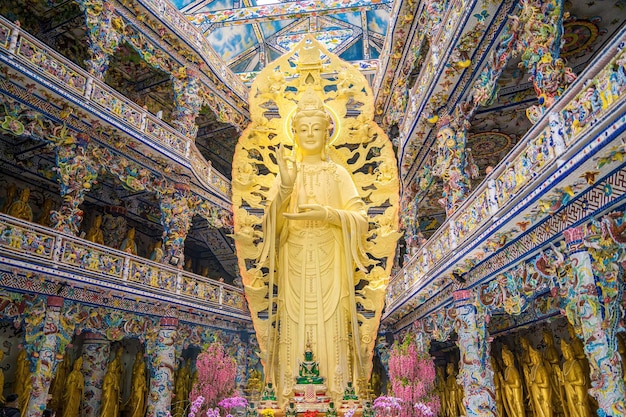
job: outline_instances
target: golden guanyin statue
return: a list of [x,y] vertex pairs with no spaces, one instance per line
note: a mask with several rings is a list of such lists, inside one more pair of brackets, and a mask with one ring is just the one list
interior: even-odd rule
[[496,406],[497,416],[504,416],[504,407],[503,392],[501,375],[497,361],[495,356],[491,355],[491,360],[492,368],[494,373],[493,377],[495,390],[494,390]]
[[121,362],[121,349],[118,349],[115,357],[109,364],[107,371],[103,380],[102,391],[102,397],[100,411],[100,417],[115,417],[119,416],[121,387],[120,386]]
[[461,408],[464,408],[461,399],[462,393],[459,389],[457,381],[457,375],[454,364],[450,362],[446,367],[447,375],[446,385],[447,411],[447,415],[452,417],[453,416],[455,417],[461,415]]
[[30,194],[30,189],[27,187],[21,191],[19,198],[12,203],[8,209],[8,214],[16,218],[32,222],[33,218],[32,210],[29,204]]
[[66,350],[62,361],[57,366],[56,373],[49,390],[49,393],[51,397],[47,405],[48,408],[61,415],[63,403],[62,399],[65,391],[65,383],[69,373],[71,372],[71,367],[69,355],[70,350]]
[[545,366],[540,352],[529,345],[529,350],[531,365],[529,370],[530,392],[531,401],[533,402],[536,417],[552,417],[554,412],[552,404],[552,394],[553,392],[550,379],[550,375]]
[[563,377],[563,386],[565,390],[566,403],[569,411],[569,417],[591,417],[592,414],[589,402],[589,397],[587,391],[587,385],[586,378],[583,367],[579,361],[575,357],[571,346],[563,340],[561,340],[561,347],[563,354],[564,360],[562,373]]
[[30,377],[30,363],[28,359],[27,352],[24,348],[18,354],[16,362],[16,368],[14,376],[13,392],[18,395],[20,410],[24,410],[24,401],[26,401],[26,397],[25,392],[29,383]]
[[80,405],[83,397],[84,389],[84,377],[82,373],[82,366],[83,360],[80,355],[74,362],[72,370],[69,374],[65,383],[65,390],[63,394],[63,398],[62,417],[78,417],[80,409]]
[[145,363],[141,352],[137,352],[132,372],[132,383],[130,395],[124,407],[128,412],[128,416],[133,417],[144,417],[147,409],[147,395],[148,389],[146,376]]
[[553,393],[553,408],[560,411],[562,409],[566,417],[569,417],[567,410],[567,405],[564,398],[565,393],[560,381],[564,380],[561,374],[560,361],[560,357],[556,348],[553,334],[547,329],[543,329],[542,334],[542,339],[545,345],[545,348],[543,354],[545,367],[548,372]]
[[515,366],[514,355],[506,346],[503,347],[501,355],[504,368],[502,376],[503,401],[507,416],[514,417],[524,417],[526,416],[524,404],[523,383],[518,370]]
[[233,162],[233,207],[235,218],[235,237],[242,280],[260,347],[266,381],[275,385],[278,404],[283,408],[291,396],[309,335],[319,366],[319,375],[327,381],[328,394],[338,404],[349,381],[359,390],[365,388],[372,369],[373,351],[398,236],[398,180],[395,157],[390,141],[373,120],[373,95],[366,79],[353,67],[327,51],[311,37],[307,37],[290,52],[269,65],[257,76],[250,93],[251,123],[239,139]]

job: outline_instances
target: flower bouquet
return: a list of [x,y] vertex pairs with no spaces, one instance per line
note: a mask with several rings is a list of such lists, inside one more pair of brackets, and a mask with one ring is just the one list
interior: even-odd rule
[[261,411],[261,416],[264,417],[274,417],[274,410],[270,408],[266,408]]
[[318,413],[314,410],[308,410],[303,413],[303,417],[316,417]]
[[374,400],[373,407],[376,411],[378,416],[384,417],[388,417],[397,416],[401,408],[401,399],[395,397],[389,396],[380,396]]
[[248,406],[248,402],[245,398],[237,396],[225,398],[217,404],[228,411],[227,417],[232,417],[231,410],[232,409],[244,411],[247,406]]

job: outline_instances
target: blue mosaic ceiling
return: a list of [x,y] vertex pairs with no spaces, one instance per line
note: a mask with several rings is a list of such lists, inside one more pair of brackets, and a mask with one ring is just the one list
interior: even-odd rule
[[309,0],[284,2],[273,0],[171,0],[173,4],[195,24],[231,69],[242,77],[243,82],[250,82],[265,65],[288,51],[308,33],[314,33],[316,38],[332,52],[359,67],[364,74],[371,76],[375,73],[379,56],[385,40],[393,0]]

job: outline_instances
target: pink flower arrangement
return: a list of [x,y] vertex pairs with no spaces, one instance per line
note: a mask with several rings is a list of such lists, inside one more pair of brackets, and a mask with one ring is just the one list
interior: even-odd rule
[[248,402],[245,398],[237,396],[226,398],[217,403],[219,406],[228,410],[228,413],[226,417],[233,417],[229,410],[232,408],[245,408],[248,406]]
[[197,381],[193,386],[190,395],[190,400],[199,396],[203,396],[205,401],[203,407],[205,410],[216,406],[219,398],[230,397],[235,389],[236,363],[234,359],[227,355],[222,344],[218,343],[213,343],[208,346],[207,350],[199,354],[196,361],[196,368],[198,372],[198,377]]
[[400,398],[389,396],[380,396],[374,400],[373,404],[373,408],[377,410],[381,414],[389,414],[393,412],[394,414],[398,412],[401,408],[401,404],[402,400]]
[[226,398],[225,398],[218,403],[219,406],[223,408],[228,409],[237,407],[244,408],[248,406],[248,402],[245,398],[237,396]]
[[419,402],[414,405],[414,409],[419,412],[424,416],[429,417],[435,416],[431,408],[426,404]]
[[220,412],[218,407],[214,407],[216,408],[208,408],[206,412],[206,416],[209,417],[220,417]]
[[389,374],[392,391],[402,402],[399,417],[431,417],[438,414],[440,407],[440,402],[435,390],[435,368],[433,360],[427,352],[418,352],[416,344],[409,333],[401,345],[394,345],[389,360]]
[[190,406],[190,410],[188,416],[189,417],[195,417],[195,416],[200,410],[204,401],[204,397],[200,396],[199,396],[194,400],[193,400]]

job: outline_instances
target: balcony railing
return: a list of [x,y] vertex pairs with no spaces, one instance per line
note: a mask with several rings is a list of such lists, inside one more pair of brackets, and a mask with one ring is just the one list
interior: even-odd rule
[[134,137],[153,148],[166,150],[176,157],[190,163],[190,168],[200,183],[223,199],[222,206],[229,209],[230,193],[230,181],[212,167],[200,153],[193,140],[180,133],[166,123],[133,102],[64,57],[53,51],[49,47],[30,35],[24,32],[17,26],[0,16],[0,60],[9,64],[15,62],[32,70],[45,80],[61,87],[60,95],[100,118],[104,116],[135,131]]
[[79,281],[84,278],[86,282],[108,282],[153,293],[176,300],[183,301],[190,305],[200,306],[242,319],[250,317],[245,305],[243,291],[235,287],[130,254],[72,236],[63,234],[51,229],[17,219],[0,213],[0,254],[10,259],[26,259],[30,263],[50,268],[64,277],[72,274]]
[[[422,289],[429,285],[428,278],[459,252],[461,246],[467,246],[477,235],[491,224],[490,220],[501,225],[511,218],[511,208],[521,197],[544,191],[540,186],[560,163],[559,158],[566,153],[572,157],[584,157],[575,153],[584,143],[589,129],[595,126],[595,122],[624,104],[626,86],[622,84],[618,86],[616,76],[618,69],[614,62],[618,55],[625,56],[626,30],[622,30],[602,52],[597,60],[584,71],[565,93],[527,133],[514,149],[495,168],[452,216],[448,218],[426,243],[392,279],[388,291],[386,316]],[[590,89],[597,89],[602,105],[590,107]],[[619,65],[626,72],[623,61]]]

